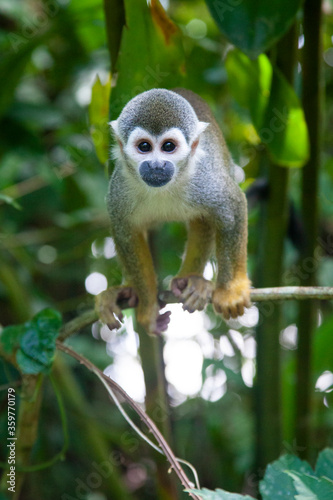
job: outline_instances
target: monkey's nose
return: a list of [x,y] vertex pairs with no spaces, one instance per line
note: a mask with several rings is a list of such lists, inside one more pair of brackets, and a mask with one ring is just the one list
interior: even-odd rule
[[163,161],[151,161],[149,165],[151,169],[155,169],[162,170],[166,168],[166,166],[167,162]]
[[140,164],[139,171],[141,177],[145,183],[152,187],[160,187],[166,184],[170,181],[173,176],[175,169],[173,164],[169,161],[155,161],[148,162],[150,161],[144,161]]

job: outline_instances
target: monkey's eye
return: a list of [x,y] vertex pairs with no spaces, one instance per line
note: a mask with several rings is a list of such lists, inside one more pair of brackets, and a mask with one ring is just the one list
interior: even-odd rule
[[145,141],[144,141],[140,143],[139,143],[138,147],[139,151],[143,152],[144,153],[148,152],[152,150],[152,147],[150,143]]
[[162,148],[161,149],[166,152],[171,152],[175,150],[176,146],[172,141],[166,141],[162,146]]

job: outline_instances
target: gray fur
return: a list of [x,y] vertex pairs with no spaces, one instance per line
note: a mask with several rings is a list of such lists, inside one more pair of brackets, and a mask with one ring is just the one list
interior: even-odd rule
[[[135,281],[138,289],[144,287],[138,266],[135,249],[131,244],[131,234],[135,231],[143,231],[149,228],[152,224],[165,221],[178,220],[186,222],[198,218],[207,221],[207,236],[213,226],[216,237],[217,247],[216,253],[219,269],[217,281],[221,286],[231,280],[242,254],[246,255],[247,231],[247,211],[245,197],[233,177],[234,165],[221,132],[207,104],[197,95],[187,90],[179,89],[172,91],[161,89],[153,89],[137,96],[126,105],[117,121],[119,137],[125,144],[131,132],[138,126],[157,136],[170,128],[176,127],[181,130],[189,144],[199,121],[209,122],[209,126],[200,135],[200,148],[205,152],[204,156],[198,155],[193,175],[186,177],[187,165],[178,170],[178,175],[169,185],[149,190],[133,171],[133,167],[127,167],[125,157],[117,159],[115,168],[110,184],[107,203],[112,225],[112,232],[119,254],[123,256],[122,261],[128,276]],[[204,256],[209,253],[211,246],[211,237],[206,236],[200,243]]]
[[180,128],[188,141],[190,139],[197,121],[195,113],[192,107],[178,95],[174,92],[163,89],[152,89],[136,96],[124,107],[118,120],[118,124],[120,135],[126,143],[130,132],[136,127],[139,126],[148,131],[154,135],[159,135],[172,126]]

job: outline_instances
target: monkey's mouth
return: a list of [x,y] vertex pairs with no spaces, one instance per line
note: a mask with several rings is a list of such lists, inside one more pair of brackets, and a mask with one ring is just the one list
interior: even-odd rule
[[173,176],[175,168],[172,162],[168,161],[156,161],[148,162],[150,161],[145,161],[140,164],[139,171],[141,177],[146,184],[152,187],[160,187],[166,185],[170,181]]

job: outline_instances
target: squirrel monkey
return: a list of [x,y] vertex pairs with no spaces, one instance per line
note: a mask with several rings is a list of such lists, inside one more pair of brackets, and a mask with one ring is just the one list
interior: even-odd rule
[[[247,276],[247,206],[245,197],[234,179],[234,165],[222,134],[207,104],[193,92],[183,89],[171,91],[163,89],[152,89],[135,97],[125,106],[117,120],[110,122],[117,144],[114,149],[115,168],[110,182],[107,200],[108,211],[111,219],[111,230],[118,255],[128,281],[128,286],[110,288],[96,297],[96,307],[102,321],[114,328],[119,326],[117,319],[123,317],[117,302],[124,298],[129,299],[129,306],[137,306],[137,320],[150,333],[160,333],[167,329],[170,312],[159,315],[156,279],[152,259],[146,239],[146,231],[151,225],[168,221],[184,221],[188,227],[187,245],[181,268],[177,276],[172,280],[171,289],[180,300],[187,311],[202,310],[208,302],[212,301],[215,311],[227,319],[244,314],[244,307],[250,306],[250,282]],[[215,285],[203,277],[204,268],[214,249],[218,266],[218,273]]]

